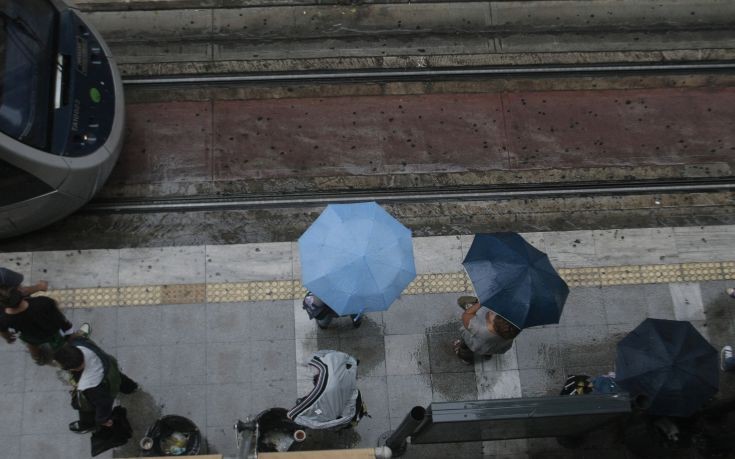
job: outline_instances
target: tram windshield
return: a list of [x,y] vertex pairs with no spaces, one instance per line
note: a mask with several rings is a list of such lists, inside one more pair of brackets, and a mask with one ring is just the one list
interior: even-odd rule
[[51,94],[53,75],[53,59],[56,40],[55,34],[56,10],[48,0],[0,0],[0,23],[2,27],[0,34],[0,131],[38,149],[48,150],[50,134]]

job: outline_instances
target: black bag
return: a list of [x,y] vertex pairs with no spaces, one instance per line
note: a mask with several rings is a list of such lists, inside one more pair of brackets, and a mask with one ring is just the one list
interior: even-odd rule
[[112,427],[102,427],[92,434],[91,441],[91,453],[92,457],[96,456],[112,448],[124,445],[132,436],[132,428],[127,418],[127,410],[123,407],[117,406],[113,409],[111,418],[113,422]]

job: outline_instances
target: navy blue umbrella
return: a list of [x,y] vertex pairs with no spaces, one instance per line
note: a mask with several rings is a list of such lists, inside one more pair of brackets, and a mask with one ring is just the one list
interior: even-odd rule
[[539,325],[558,323],[569,291],[568,287],[552,266],[546,254],[531,245],[517,233],[504,232],[496,233],[476,234],[463,264],[471,280],[480,303],[494,311],[521,329]]
[[650,414],[666,416],[689,416],[693,414],[719,390],[718,353],[689,322],[648,318],[618,343],[616,365],[616,382],[634,397],[645,396],[649,405],[647,410]]

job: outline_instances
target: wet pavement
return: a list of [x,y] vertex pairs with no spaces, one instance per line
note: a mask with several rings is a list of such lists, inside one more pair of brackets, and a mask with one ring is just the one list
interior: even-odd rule
[[[388,312],[369,314],[360,328],[354,330],[348,320],[339,320],[327,330],[319,330],[300,308],[301,284],[297,245],[293,242],[46,252],[2,253],[0,263],[23,272],[29,282],[48,278],[52,296],[58,298],[75,323],[92,322],[94,340],[117,356],[125,372],[142,384],[142,392],[120,398],[129,409],[137,440],[159,414],[177,414],[192,418],[206,438],[206,451],[234,454],[233,422],[272,406],[289,407],[310,388],[309,356],[316,349],[336,348],[360,358],[359,385],[372,417],[364,419],[355,430],[324,439],[330,447],[372,446],[414,406],[438,401],[486,399],[557,394],[568,373],[600,374],[612,369],[617,341],[646,317],[689,320],[718,348],[735,337],[735,302],[723,292],[735,279],[735,226],[716,226],[526,233],[527,240],[546,252],[572,288],[560,324],[524,330],[509,353],[465,367],[452,353],[449,344],[460,326],[455,298],[470,289],[460,263],[473,238],[468,235],[414,239],[418,277]],[[0,458],[88,457],[88,437],[69,433],[65,425],[73,419],[66,387],[52,368],[36,366],[18,344],[1,348],[0,403],[3,413]],[[410,447],[405,457],[628,457],[610,433],[574,451],[563,450],[551,439],[543,439]],[[136,453],[134,443],[102,457],[124,457]],[[735,380],[722,374],[721,395],[732,394]]]

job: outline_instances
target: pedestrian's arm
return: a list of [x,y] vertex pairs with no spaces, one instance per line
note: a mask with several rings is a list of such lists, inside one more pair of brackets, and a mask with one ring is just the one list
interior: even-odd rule
[[481,308],[481,304],[478,302],[468,307],[462,315],[462,321],[465,327],[465,328],[469,329],[469,324],[472,319],[476,314],[479,309]]
[[29,296],[37,292],[42,291],[46,291],[48,287],[48,282],[44,280],[40,280],[39,282],[34,285],[25,287],[18,287],[18,291],[24,296]]

